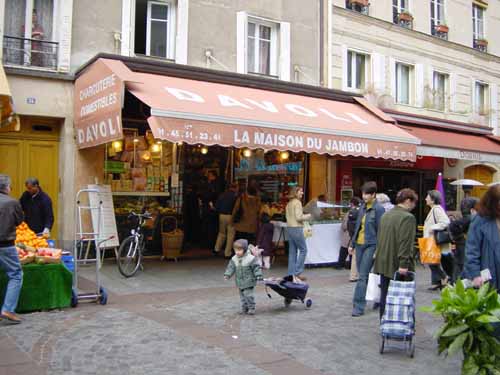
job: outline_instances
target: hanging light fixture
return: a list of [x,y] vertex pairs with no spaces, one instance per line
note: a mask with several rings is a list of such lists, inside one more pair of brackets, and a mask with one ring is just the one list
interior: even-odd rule
[[159,153],[161,150],[161,145],[157,143],[156,143],[152,145],[151,146],[151,152],[155,153]]
[[288,151],[284,151],[280,153],[280,156],[281,160],[288,160],[290,155],[289,156],[289,152]]
[[244,149],[243,152],[243,156],[247,158],[251,157],[252,153],[253,152],[249,149]]
[[121,140],[117,140],[112,142],[112,149],[116,152],[121,152],[123,149],[123,142]]
[[208,152],[208,148],[206,146],[202,146],[200,150],[201,154],[206,155]]

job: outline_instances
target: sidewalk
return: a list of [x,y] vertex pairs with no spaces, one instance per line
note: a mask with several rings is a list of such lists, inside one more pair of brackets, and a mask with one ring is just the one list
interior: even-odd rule
[[[28,314],[22,326],[0,326],[0,374],[102,374],[329,374],[389,375],[412,374],[460,374],[459,358],[445,359],[437,356],[432,334],[441,322],[430,314],[417,313],[416,355],[412,360],[403,353],[389,351],[382,356],[378,352],[378,312],[371,310],[362,318],[352,318],[350,314],[353,283],[349,283],[347,271],[338,271],[327,268],[306,269],[313,306],[309,311],[302,304],[294,302],[290,308],[285,308],[282,299],[275,294],[269,299],[260,285],[256,290],[257,313],[254,317],[237,315],[239,298],[233,281],[224,282],[222,277],[225,262],[222,258],[174,263],[146,263],[144,272],[131,279],[124,279],[119,275],[115,265],[109,262],[102,268],[103,282],[110,295],[108,306],[81,303],[76,309]],[[427,270],[418,269],[418,306],[429,305],[436,295],[426,290],[429,278]],[[282,275],[286,268],[282,265],[272,270],[272,275]],[[93,275],[88,269],[81,272],[89,278]]]

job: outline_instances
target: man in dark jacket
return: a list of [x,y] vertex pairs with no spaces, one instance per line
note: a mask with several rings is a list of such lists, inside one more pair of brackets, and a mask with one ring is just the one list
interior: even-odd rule
[[49,237],[54,221],[52,202],[49,196],[41,189],[38,179],[34,178],[30,178],[25,181],[26,190],[20,198],[20,202],[25,216],[25,220],[31,230],[37,234],[41,233],[47,237]]
[[396,206],[382,217],[378,233],[377,246],[374,268],[374,272],[380,275],[381,280],[380,285],[381,289],[380,306],[380,317],[382,318],[385,309],[386,299],[390,281],[397,271],[402,275],[406,275],[408,271],[414,271],[415,267],[414,250],[414,244],[416,232],[416,220],[413,214],[409,213],[415,208],[418,199],[417,194],[411,189],[403,189],[396,195]]
[[219,216],[219,229],[214,251],[214,254],[218,254],[224,245],[225,243],[225,249],[224,254],[227,259],[231,257],[232,246],[234,241],[235,231],[231,221],[232,219],[232,213],[237,197],[238,186],[236,183],[232,183],[229,187],[229,189],[219,196],[216,202],[215,208]]
[[364,204],[360,210],[358,216],[356,226],[352,240],[352,244],[348,252],[352,254],[355,248],[356,254],[356,263],[359,275],[356,285],[353,298],[353,307],[352,316],[357,317],[363,315],[366,304],[366,298],[365,300],[368,278],[368,276],[373,264],[373,258],[375,253],[377,242],[377,234],[381,217],[385,213],[385,209],[376,201],[377,186],[374,181],[368,181],[361,188]]
[[1,312],[1,318],[6,319],[13,323],[20,323],[21,319],[15,313],[22,285],[23,275],[17,251],[15,246],[16,232],[16,227],[23,222],[23,214],[22,209],[18,201],[8,196],[11,190],[11,181],[9,176],[5,175],[0,175],[0,266],[5,272],[9,280]]

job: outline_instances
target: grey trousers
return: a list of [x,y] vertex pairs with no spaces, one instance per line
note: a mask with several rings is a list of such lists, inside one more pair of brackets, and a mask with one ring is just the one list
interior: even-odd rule
[[243,311],[254,310],[255,310],[254,288],[255,287],[249,287],[251,288],[241,289],[239,290],[240,294],[241,307]]

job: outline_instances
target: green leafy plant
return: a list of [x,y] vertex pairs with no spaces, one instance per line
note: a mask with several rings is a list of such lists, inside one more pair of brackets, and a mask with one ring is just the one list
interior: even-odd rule
[[462,368],[462,375],[500,375],[500,341],[493,335],[494,329],[492,324],[500,323],[500,297],[495,289],[486,283],[479,289],[465,289],[463,282],[459,279],[453,287],[449,286],[442,291],[440,299],[433,301],[433,307],[422,308],[423,311],[430,312],[441,315],[445,322],[434,335],[438,342],[438,353],[452,356],[462,352],[464,357]]

